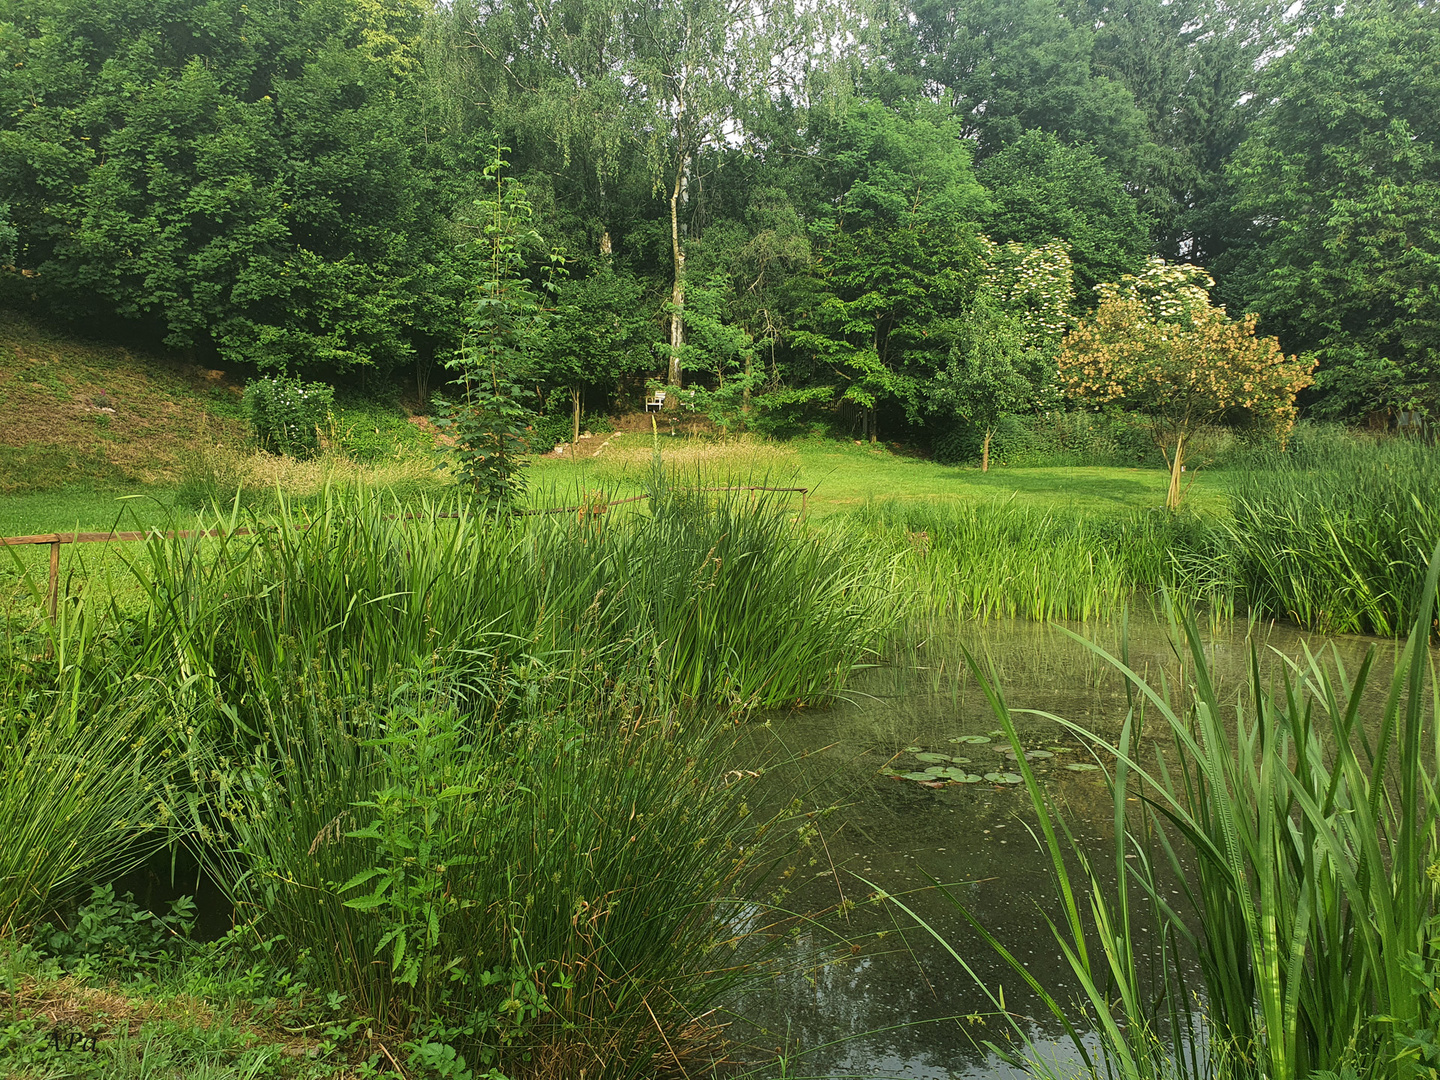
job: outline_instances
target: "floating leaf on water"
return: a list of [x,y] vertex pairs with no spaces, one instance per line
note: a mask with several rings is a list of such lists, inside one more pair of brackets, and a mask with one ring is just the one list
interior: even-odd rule
[[932,777],[944,774],[947,770],[947,766],[941,765],[933,765],[924,770],[926,774]]
[[931,752],[922,752],[915,755],[917,760],[928,763],[949,763],[952,759],[947,755]]
[[950,759],[954,764],[966,764],[971,763],[969,757],[957,756]]
[[1017,784],[1022,782],[1022,777],[1012,772],[991,772],[985,774],[984,779],[989,782],[1003,784]]
[[1027,760],[1041,760],[1053,758],[1055,756],[1052,752],[1044,750],[1027,750],[1025,756]]
[[1065,768],[1072,771],[1098,771],[1100,766],[1090,763],[1073,763],[1065,765]]
[[911,772],[902,774],[904,779],[916,781],[926,781],[934,779],[931,774],[923,772]]
[[964,769],[954,768],[952,767],[945,770],[944,776],[951,781],[962,783],[974,783],[980,781],[980,776],[975,774],[967,773]]
[[907,746],[904,752],[911,753],[917,753],[921,752],[924,748],[917,746]]
[[952,743],[979,744],[989,743],[991,740],[989,736],[981,735],[961,735],[948,740]]

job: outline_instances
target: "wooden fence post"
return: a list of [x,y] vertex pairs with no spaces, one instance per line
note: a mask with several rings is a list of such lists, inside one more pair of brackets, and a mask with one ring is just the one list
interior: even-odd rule
[[58,538],[50,544],[50,561],[49,568],[48,601],[49,615],[53,625],[57,621],[58,607],[58,594],[60,551],[60,542]]

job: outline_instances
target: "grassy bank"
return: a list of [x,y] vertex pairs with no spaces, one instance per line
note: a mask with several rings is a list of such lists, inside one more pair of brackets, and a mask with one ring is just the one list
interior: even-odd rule
[[475,516],[453,506],[409,507],[360,492],[251,522],[250,536],[153,539],[140,548],[134,570],[145,597],[141,608],[68,602],[56,628],[10,635],[1,664],[5,737],[0,756],[0,832],[7,837],[0,883],[0,938],[33,941],[36,924],[170,844],[198,858],[252,938],[264,944],[266,977],[295,979],[370,1030],[419,1074],[445,1075],[444,1064],[517,1076],[644,1076],[702,1066],[719,1042],[710,1009],[752,970],[735,952],[754,922],[754,886],[814,830],[806,819],[757,818],[746,799],[756,775],[726,771],[735,718],[754,708],[826,700],[885,637],[899,612],[887,562],[831,533],[810,530],[781,504],[737,497],[705,502],[658,487],[647,513],[596,518]]

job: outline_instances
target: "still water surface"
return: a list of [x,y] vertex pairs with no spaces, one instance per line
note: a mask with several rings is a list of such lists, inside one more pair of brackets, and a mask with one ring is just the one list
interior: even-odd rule
[[[854,680],[846,700],[829,708],[778,714],[747,731],[740,764],[770,763],[763,782],[777,805],[803,790],[808,804],[836,808],[825,818],[813,863],[788,878],[784,905],[796,912],[828,912],[786,941],[776,973],[737,1003],[731,1037],[752,1044],[751,1064],[782,1051],[785,1077],[982,1077],[992,1080],[1021,1075],[982,1044],[1005,1042],[1009,1027],[995,1018],[996,1004],[945,948],[892,905],[864,902],[877,888],[899,896],[963,958],[1040,1044],[1062,1061],[1075,1055],[1061,1028],[932,882],[941,882],[1058,997],[1068,1001],[1074,987],[1042,912],[1057,913],[1048,860],[1027,827],[1033,819],[1023,786],[980,782],[929,787],[882,772],[924,769],[915,751],[967,757],[972,774],[1012,770],[996,720],[967,666],[962,646],[994,665],[1010,709],[1052,712],[1109,737],[1117,733],[1128,709],[1124,681],[1107,663],[1057,627],[1026,621],[987,621],[938,625],[920,646]],[[1229,622],[1205,630],[1206,647],[1224,701],[1245,698],[1252,636],[1268,679],[1305,648],[1332,650],[1351,673],[1372,645],[1379,655],[1371,691],[1379,708],[1397,645],[1390,641],[1302,634],[1283,626]],[[1025,745],[1054,754],[1032,763],[1075,832],[1113,871],[1111,807],[1101,773],[1066,768],[1098,759],[1050,719],[1017,713]],[[1133,615],[1129,621],[1068,627],[1117,655],[1124,634],[1132,667],[1156,685],[1185,678],[1166,624]],[[954,742],[963,735],[988,737],[990,742]],[[834,911],[841,899],[858,904],[845,913]]]

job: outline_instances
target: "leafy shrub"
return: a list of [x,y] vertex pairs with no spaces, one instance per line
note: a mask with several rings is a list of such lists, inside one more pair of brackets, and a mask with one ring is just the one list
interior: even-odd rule
[[275,376],[248,382],[245,392],[245,407],[261,447],[274,453],[297,457],[308,457],[320,451],[320,431],[329,419],[333,403],[333,390],[324,383],[306,383],[299,379],[286,376]]
[[180,897],[171,903],[168,915],[158,915],[138,905],[130,892],[117,898],[112,885],[93,886],[89,901],[80,907],[72,927],[45,925],[36,932],[37,948],[54,959],[65,972],[124,976],[150,970],[178,957],[189,939],[195,920],[195,905],[191,897]]
[[[1004,414],[997,420],[991,447],[992,464],[1026,467],[1069,466],[1127,466],[1163,464],[1146,418],[1117,409],[1102,411],[1057,411],[1031,415]],[[978,426],[959,423],[940,432],[933,442],[933,454],[943,465],[979,462],[984,432]]]

